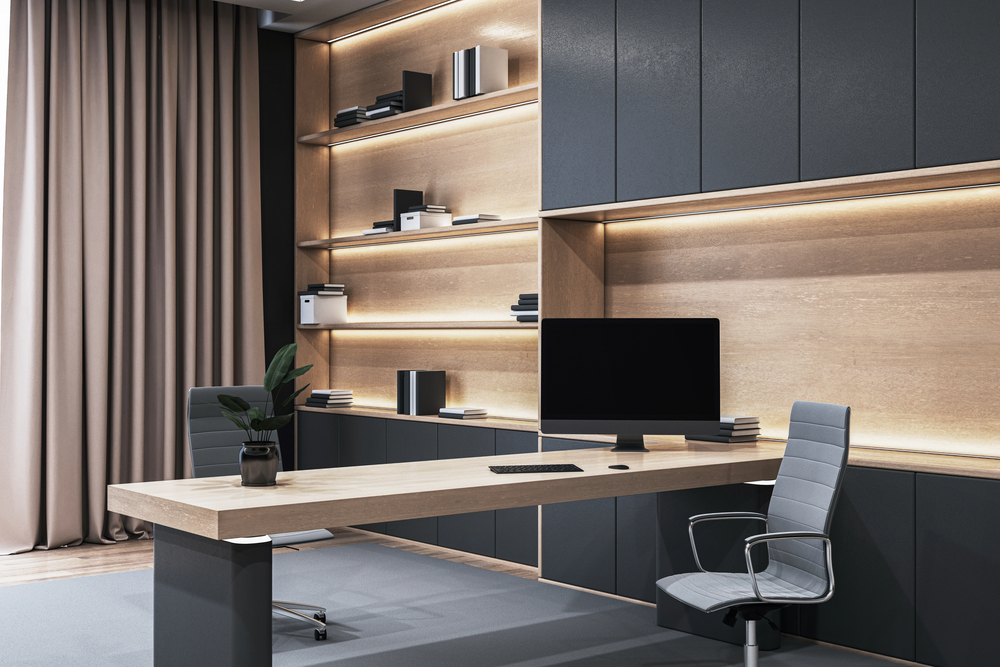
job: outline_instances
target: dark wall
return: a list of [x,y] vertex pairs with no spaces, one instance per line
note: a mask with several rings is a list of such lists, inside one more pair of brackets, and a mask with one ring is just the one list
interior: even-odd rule
[[[268,363],[281,347],[295,340],[294,317],[294,148],[294,37],[290,34],[258,29],[260,105],[261,194],[263,265],[263,301],[265,352]],[[290,469],[294,448],[294,427],[290,424],[279,431],[284,468]]]

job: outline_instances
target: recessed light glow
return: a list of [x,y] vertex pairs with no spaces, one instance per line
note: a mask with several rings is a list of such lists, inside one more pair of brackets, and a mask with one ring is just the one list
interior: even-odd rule
[[389,25],[433,10],[456,2],[459,0],[445,0],[445,1],[386,21],[352,32],[330,40],[326,43],[333,43]]

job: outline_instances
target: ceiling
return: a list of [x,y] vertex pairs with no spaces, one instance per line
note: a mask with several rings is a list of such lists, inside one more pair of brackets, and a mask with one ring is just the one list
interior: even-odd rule
[[379,3],[381,0],[230,0],[237,4],[262,10],[259,14],[259,25],[263,28],[286,32],[298,32],[339,17]]

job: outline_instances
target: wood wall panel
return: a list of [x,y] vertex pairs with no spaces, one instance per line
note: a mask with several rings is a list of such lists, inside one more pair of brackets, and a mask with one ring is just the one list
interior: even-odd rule
[[[295,149],[295,242],[328,237],[330,232],[329,159],[326,148],[296,144]],[[324,129],[330,122],[328,95],[330,64],[330,46],[324,43],[295,40],[295,134],[299,136]],[[329,332],[297,330],[296,335],[298,346],[296,361],[298,365],[314,364],[308,375],[296,381],[297,388],[308,382],[314,387],[325,387],[329,381]],[[295,249],[295,278],[296,292],[310,283],[325,282],[330,277],[328,251]],[[298,297],[290,293],[287,298],[296,300],[295,313],[298,322]],[[298,402],[305,402],[304,394]]]
[[333,111],[353,106],[374,104],[376,96],[400,90],[402,70],[430,73],[433,77],[432,104],[437,105],[452,100],[452,52],[480,45],[508,49],[508,86],[513,87],[537,82],[537,5],[535,0],[465,0],[333,44],[330,95],[330,104]]
[[354,404],[387,407],[396,406],[396,371],[407,369],[447,370],[447,405],[486,407],[491,416],[500,416],[537,419],[537,331],[520,331],[396,331],[332,332],[331,384],[337,387],[354,389]]
[[353,247],[329,251],[332,257],[332,280],[345,283],[348,296],[348,317],[350,322],[469,321],[510,321],[510,305],[516,303],[518,294],[537,291],[537,231],[525,231],[494,235],[443,239],[414,243]]
[[334,193],[331,205],[331,233],[335,236],[357,235],[376,221],[392,219],[392,189],[423,190],[425,203],[448,205],[453,214],[495,213],[506,219],[537,216],[537,105],[532,105],[506,110],[330,148],[330,191]]
[[761,415],[764,436],[785,437],[792,401],[802,399],[851,405],[853,444],[931,451],[996,455],[1000,444],[1000,221],[1000,187],[965,190],[607,225],[605,316],[713,316],[722,319],[722,411]]

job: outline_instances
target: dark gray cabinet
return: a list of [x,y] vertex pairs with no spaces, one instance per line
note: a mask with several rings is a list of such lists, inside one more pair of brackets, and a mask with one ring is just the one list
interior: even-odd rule
[[[496,535],[495,510],[440,516],[437,522],[437,543],[441,546],[495,558],[496,550]],[[437,455],[439,459],[445,459],[490,456],[495,455],[495,433],[493,429],[468,426],[437,425],[438,446]]]
[[[496,558],[533,566],[538,566],[538,506],[497,510],[495,514],[496,528]],[[496,430],[496,455],[508,455],[534,452],[538,451],[538,435],[534,432]]]
[[1000,159],[1000,49],[997,42],[1000,25],[1000,4],[994,0],[916,0],[916,167],[922,167]]
[[914,168],[914,4],[912,0],[801,0],[801,180],[813,180]]
[[[350,466],[383,464],[387,462],[386,451],[386,423],[383,419],[345,415],[338,415],[339,431],[339,466],[346,467]],[[380,533],[386,533],[386,523],[361,524],[355,527]],[[302,449],[302,440],[300,435],[300,454]]]
[[700,96],[701,0],[617,0],[616,190],[617,202],[700,192],[701,176]]
[[299,444],[297,454],[296,469],[303,470],[327,468],[339,466],[339,415],[335,414],[308,412],[298,412],[297,429],[297,437]]
[[910,661],[914,660],[915,587],[914,552],[916,519],[914,502],[915,474],[911,472],[873,469],[848,466],[835,510],[831,532],[836,588],[834,597],[824,604],[798,606],[798,630],[788,629],[798,635]]
[[793,182],[799,180],[799,23],[798,0],[713,0],[702,5],[702,191],[712,191]]
[[[437,460],[437,425],[433,423],[415,422],[390,419],[384,421],[386,433],[386,463]],[[437,517],[386,522],[386,533],[394,536],[432,544],[437,544]]]
[[544,108],[541,119],[542,133],[542,209],[615,202],[615,0],[546,0],[542,5],[542,75],[545,86]]
[[656,559],[655,546],[657,539],[657,493],[616,497],[616,595],[655,603]]
[[1000,525],[1000,481],[918,473],[916,477],[916,641],[915,662],[944,667],[996,664],[997,659],[995,628],[996,591],[1000,590],[1000,553],[997,536]]
[[[616,590],[616,506],[615,497],[546,505],[542,506],[542,549],[541,578],[614,594]],[[543,451],[560,451],[598,447],[599,443],[551,438],[543,438]]]

